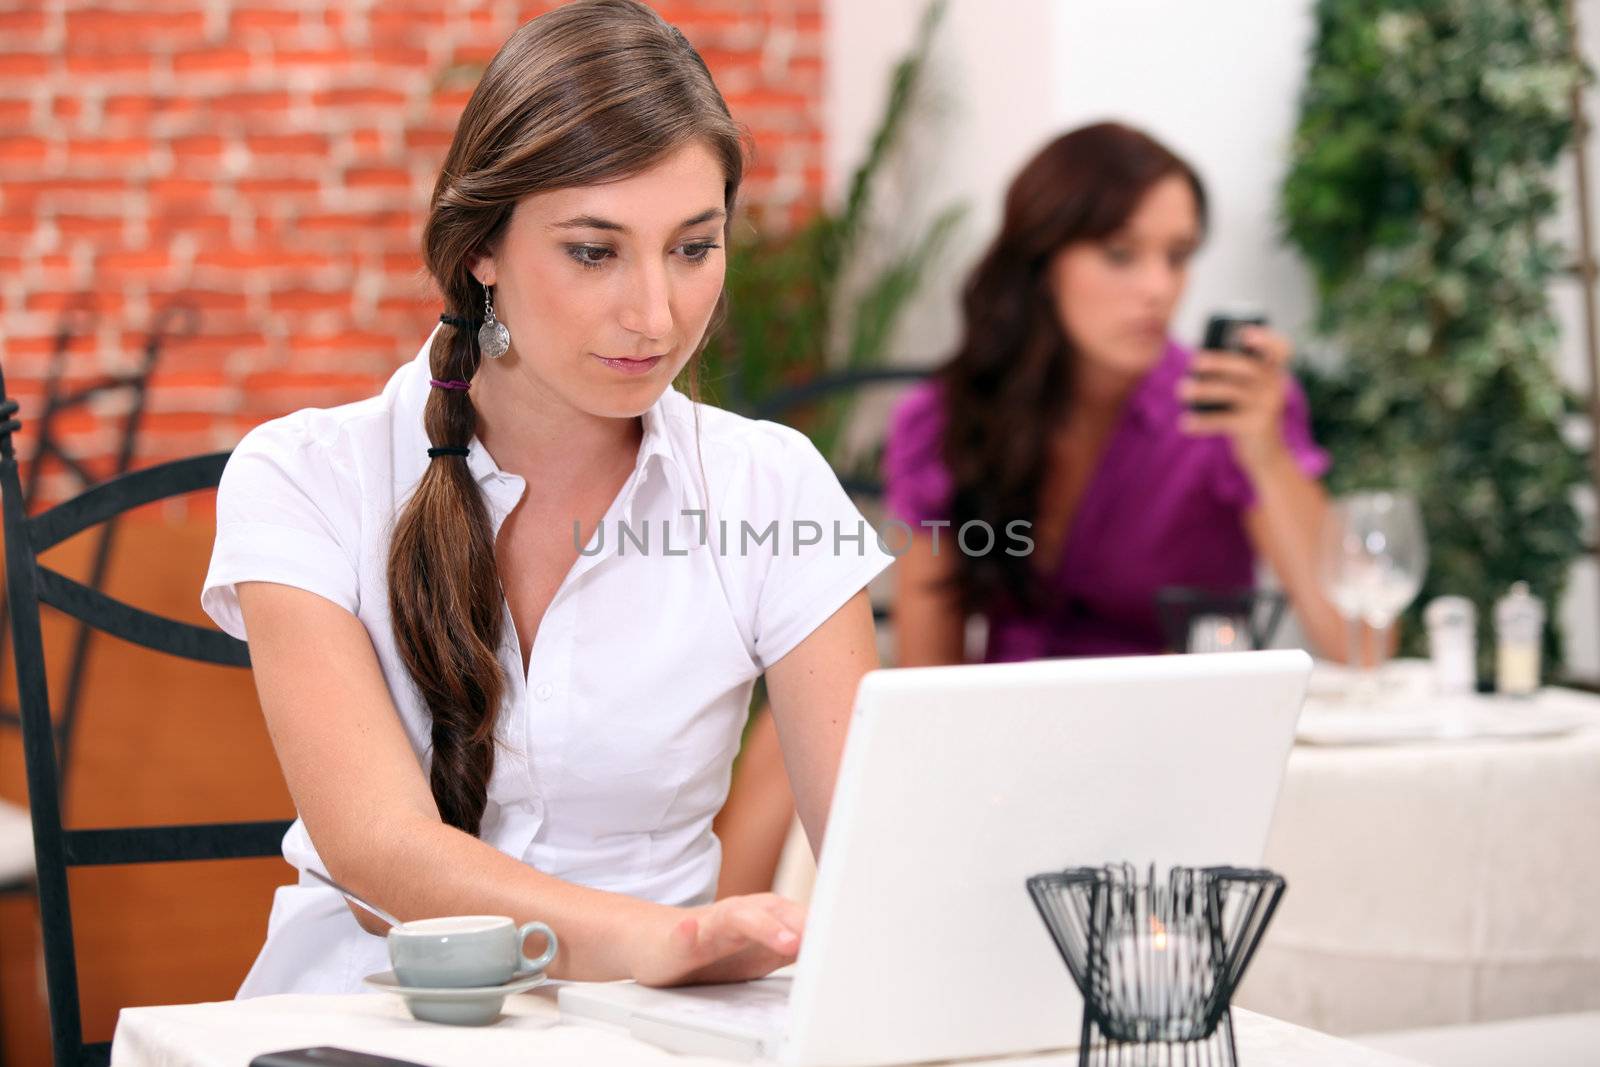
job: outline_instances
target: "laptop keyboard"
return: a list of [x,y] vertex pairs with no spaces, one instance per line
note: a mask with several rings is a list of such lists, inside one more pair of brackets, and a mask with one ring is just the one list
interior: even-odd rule
[[779,979],[732,986],[673,989],[670,1005],[664,1002],[649,1013],[659,1018],[677,1020],[689,1024],[711,1022],[719,1027],[769,1035],[784,1033],[788,1014],[789,980]]

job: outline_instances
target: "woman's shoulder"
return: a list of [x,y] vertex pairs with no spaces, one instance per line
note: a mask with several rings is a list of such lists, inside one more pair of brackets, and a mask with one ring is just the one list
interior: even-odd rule
[[327,408],[307,407],[261,423],[249,430],[233,449],[223,476],[222,491],[274,492],[274,487],[318,493],[343,493],[352,488],[363,468],[368,467],[393,448],[395,383],[393,379],[382,393],[354,402]]

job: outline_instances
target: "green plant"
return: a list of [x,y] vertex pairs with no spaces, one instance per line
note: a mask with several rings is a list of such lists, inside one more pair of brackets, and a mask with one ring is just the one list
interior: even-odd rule
[[[1583,456],[1562,436],[1570,401],[1551,364],[1558,333],[1546,298],[1550,282],[1565,269],[1563,252],[1539,232],[1559,203],[1552,172],[1571,135],[1570,93],[1587,75],[1574,58],[1563,0],[1319,0],[1316,35],[1282,207],[1288,238],[1304,253],[1320,293],[1319,328],[1343,355],[1337,369],[1305,374],[1317,436],[1333,453],[1332,489],[1397,486],[1418,494],[1430,535],[1432,563],[1422,594],[1408,616],[1404,648],[1419,649],[1418,610],[1434,594],[1468,595],[1480,608],[1480,648],[1489,653],[1492,603],[1515,580],[1525,580],[1553,607],[1584,544],[1570,494],[1584,476]],[[1549,663],[1559,666],[1560,642],[1554,625],[1546,632]]]
[[[745,410],[776,393],[829,372],[860,369],[882,364],[899,318],[922,281],[928,263],[946,241],[963,213],[960,207],[946,207],[886,263],[863,275],[855,259],[874,229],[871,222],[875,189],[880,173],[904,135],[926,69],[933,33],[942,20],[947,0],[934,0],[924,11],[912,50],[896,64],[890,78],[888,101],[864,159],[854,171],[842,206],[818,211],[793,233],[763,234],[744,231],[730,242],[726,286],[729,312],[702,356],[704,376],[713,395],[732,408]],[[823,453],[837,460],[836,446],[852,399],[845,396],[809,413],[804,428]]]

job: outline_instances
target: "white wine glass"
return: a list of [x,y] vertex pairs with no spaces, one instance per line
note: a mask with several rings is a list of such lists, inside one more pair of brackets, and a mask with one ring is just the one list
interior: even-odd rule
[[[1420,592],[1428,566],[1428,547],[1421,513],[1415,498],[1407,493],[1386,490],[1355,493],[1335,500],[1330,504],[1321,542],[1322,582],[1332,602],[1351,627],[1351,650],[1362,666],[1359,694],[1365,702],[1371,702],[1377,691],[1379,666],[1388,644],[1388,631]],[[1370,656],[1361,656],[1363,627],[1371,631],[1374,646]]]

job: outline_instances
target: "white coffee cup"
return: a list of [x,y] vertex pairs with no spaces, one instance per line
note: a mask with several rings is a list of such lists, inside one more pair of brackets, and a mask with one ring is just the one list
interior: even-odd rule
[[[390,928],[387,939],[390,958],[397,979],[402,985],[426,988],[482,987],[503,984],[519,971],[543,971],[554,959],[558,950],[557,936],[545,923],[534,921],[518,925],[508,916],[451,916],[411,921]],[[536,933],[544,935],[547,944],[543,954],[531,959],[521,949],[527,938]]]

